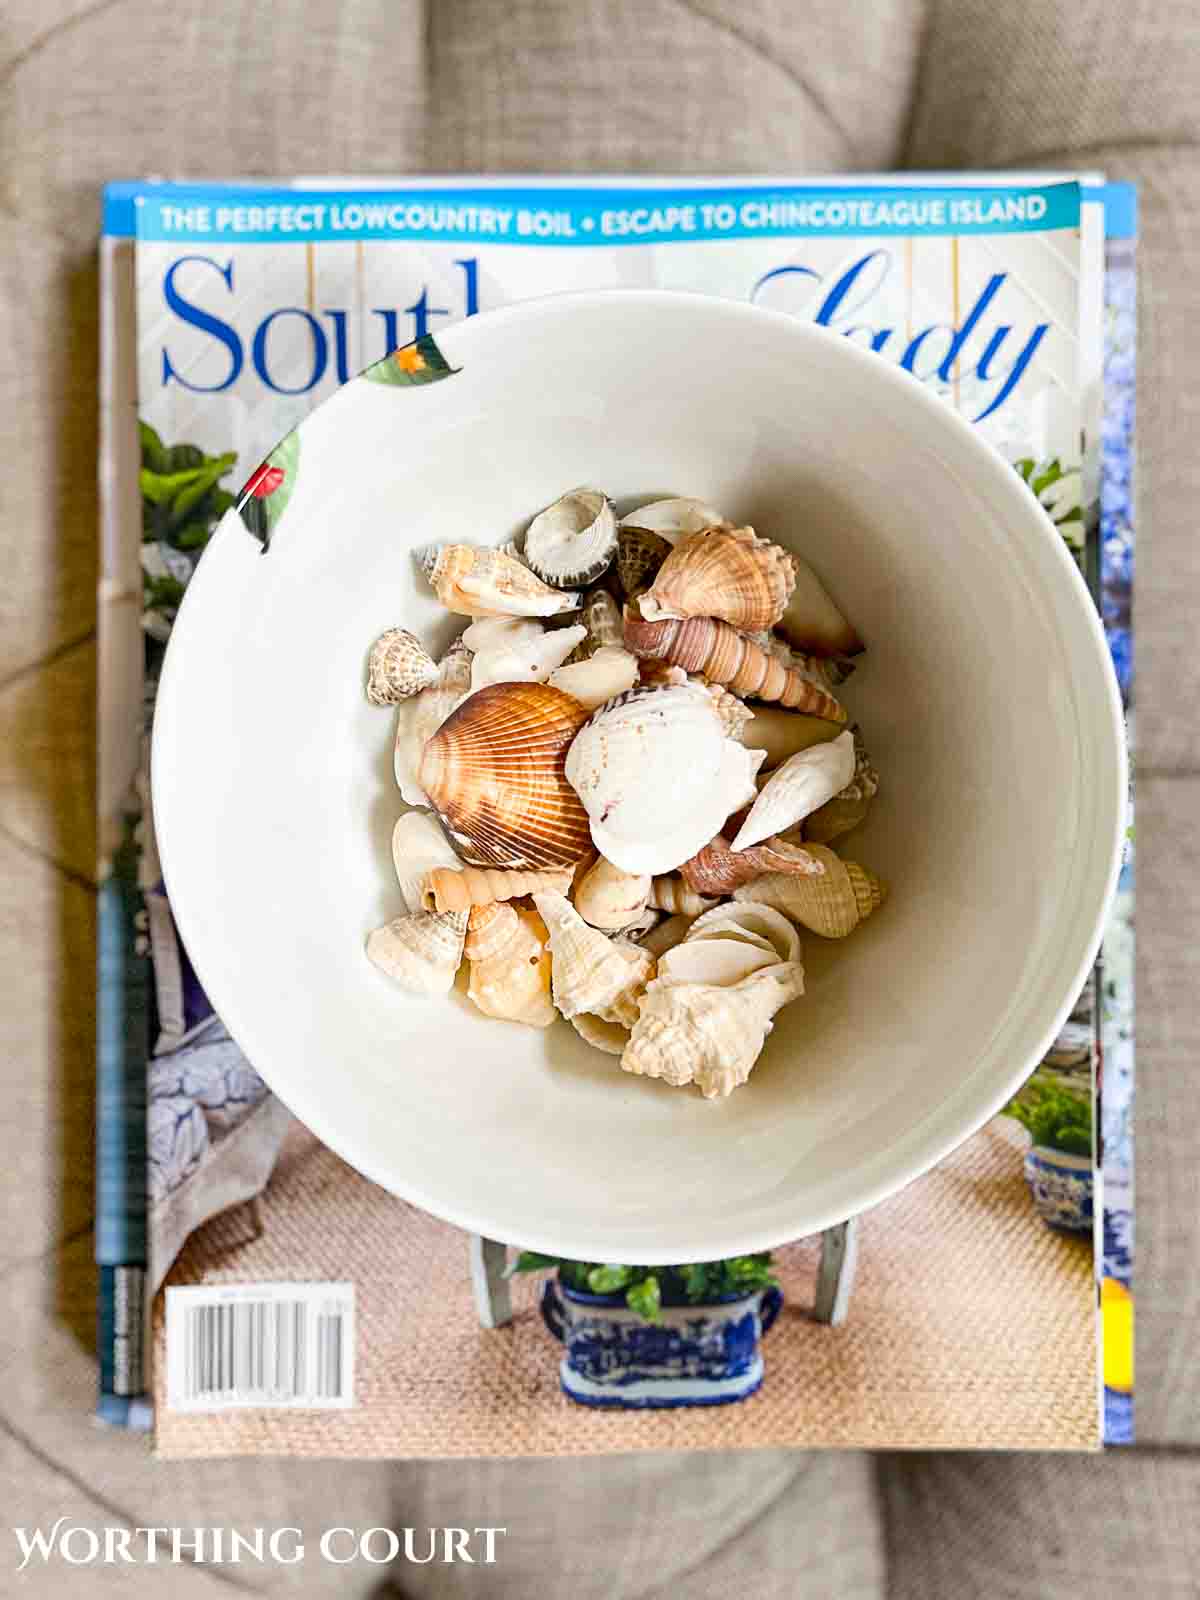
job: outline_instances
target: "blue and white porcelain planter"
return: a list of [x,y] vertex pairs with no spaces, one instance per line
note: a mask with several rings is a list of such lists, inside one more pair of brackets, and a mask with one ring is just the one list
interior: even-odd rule
[[1036,1209],[1047,1225],[1061,1231],[1090,1233],[1093,1229],[1094,1211],[1094,1171],[1091,1157],[1066,1153],[1035,1145],[1025,1151],[1024,1172]]
[[777,1317],[783,1297],[775,1287],[702,1305],[663,1306],[661,1323],[650,1325],[626,1307],[623,1294],[599,1295],[576,1291],[550,1278],[544,1287],[540,1309],[549,1331],[566,1346],[559,1372],[563,1391],[580,1404],[634,1408],[663,1408],[731,1403],[745,1399],[761,1386],[764,1368],[759,1342]]

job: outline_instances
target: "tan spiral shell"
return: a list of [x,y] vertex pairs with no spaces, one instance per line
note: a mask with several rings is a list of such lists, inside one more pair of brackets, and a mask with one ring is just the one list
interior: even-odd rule
[[565,893],[571,886],[572,868],[531,870],[466,867],[458,869],[436,867],[424,874],[421,899],[423,909],[445,912],[466,910],[513,899],[544,889],[552,889]]
[[457,708],[426,743],[420,766],[420,784],[463,860],[469,865],[530,868],[571,866],[591,849],[587,812],[563,773],[568,747],[587,718],[586,710],[560,690],[544,684],[497,683],[479,690]]
[[557,1017],[551,997],[551,964],[546,926],[535,910],[495,903],[475,908],[470,915],[465,952],[470,963],[468,996],[486,1016],[545,1028]]
[[418,561],[443,605],[452,612],[473,617],[515,616],[545,616],[578,609],[580,594],[563,591],[546,584],[522,562],[503,550],[459,544],[452,544],[418,551]]
[[745,637],[729,624],[710,617],[648,621],[642,617],[635,602],[625,608],[625,647],[638,657],[661,660],[724,686],[743,697],[751,697],[793,708],[842,724],[848,719],[845,710],[815,674],[798,665],[788,666],[773,653]]
[[439,668],[414,634],[405,629],[397,627],[386,630],[376,641],[370,653],[366,691],[369,702],[377,706],[395,704],[439,681]]
[[672,875],[661,875],[653,878],[649,891],[647,903],[656,909],[673,914],[695,917],[715,905],[715,899],[707,897],[697,892],[680,877]]
[[822,876],[785,876],[773,872],[735,890],[735,900],[759,901],[771,906],[825,938],[844,938],[881,905],[887,894],[887,886],[872,872],[854,861],[843,861],[828,846],[813,844],[805,847],[826,867]]
[[442,914],[420,911],[396,919],[371,933],[366,942],[366,954],[373,964],[399,985],[413,993],[427,994],[446,993],[452,985],[462,956],[468,916],[465,912]]
[[719,527],[684,536],[672,549],[640,602],[642,615],[648,620],[717,617],[742,630],[768,629],[781,617],[796,579],[790,555],[778,545],[759,537],[751,527]]

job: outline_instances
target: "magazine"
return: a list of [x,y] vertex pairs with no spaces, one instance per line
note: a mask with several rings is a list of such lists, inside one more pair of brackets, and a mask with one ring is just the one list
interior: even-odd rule
[[[155,1430],[163,1453],[500,1454],[767,1444],[1091,1448],[1132,1438],[1131,1338],[1132,862],[1128,861],[1101,963],[1048,1056],[1012,1106],[940,1167],[864,1218],[775,1252],[755,1292],[811,1305],[811,1317],[785,1319],[768,1343],[762,1392],[741,1406],[592,1415],[563,1398],[559,1348],[535,1316],[533,1279],[506,1277],[522,1241],[473,1240],[372,1187],[295,1123],[215,1016],[178,939],[157,861],[145,763],[155,685],[175,611],[211,532],[255,467],[310,409],[367,364],[478,311],[562,289],[654,286],[744,299],[819,324],[910,370],[977,427],[1044,503],[1101,603],[1124,694],[1130,691],[1133,193],[1077,175],[945,175],[806,181],[463,180],[200,185],[133,183],[107,189],[103,251],[99,1122],[102,1417]],[[1047,1367],[1035,1351],[1065,1325],[1077,1336]],[[813,1400],[802,1375],[833,1358],[829,1392]],[[956,1328],[963,1337],[960,1373],[933,1359]],[[917,1247],[935,1219],[947,1241],[936,1260]],[[361,1250],[326,1248],[353,1215]],[[634,1306],[642,1272],[604,1290]],[[248,1366],[218,1360],[224,1342],[244,1344]],[[965,1270],[990,1250],[989,1282]],[[206,1376],[184,1380],[186,1346]],[[251,1377],[271,1358],[273,1387]],[[994,1236],[1000,1194],[1007,1226]]]

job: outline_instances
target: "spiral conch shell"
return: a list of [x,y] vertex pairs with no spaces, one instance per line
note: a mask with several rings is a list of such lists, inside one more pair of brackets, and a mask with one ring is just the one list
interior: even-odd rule
[[660,659],[726,687],[738,694],[780,704],[839,723],[847,721],[846,712],[815,673],[798,664],[789,666],[770,650],[746,638],[728,623],[709,617],[648,621],[641,616],[636,602],[628,604],[625,611],[625,647],[640,658]]
[[827,938],[844,938],[881,905],[887,894],[886,886],[873,872],[852,861],[844,861],[825,845],[814,844],[805,847],[826,867],[823,875],[810,877],[769,874],[735,890],[735,900],[760,902],[773,907],[817,934]]
[[439,669],[415,635],[408,630],[397,627],[386,630],[376,641],[370,653],[366,691],[369,703],[379,706],[396,704],[438,681]]
[[549,675],[548,682],[571,696],[587,709],[592,710],[632,688],[638,682],[638,663],[636,658],[622,647],[602,647],[584,659],[560,666]]
[[795,575],[795,586],[778,625],[780,633],[793,646],[808,653],[820,656],[852,656],[864,648],[860,638],[830,597],[821,581],[807,562],[793,554],[792,559]]
[[601,931],[588,925],[563,895],[547,890],[534,895],[535,904],[548,929],[552,962],[552,991],[556,1007],[567,1019],[584,1012],[631,1027],[637,1016],[637,1001],[654,970],[654,959],[637,945],[611,940]]
[[754,796],[753,777],[762,756],[726,737],[707,691],[683,682],[662,688],[632,690],[603,705],[579,732],[567,753],[565,772],[590,817],[592,839],[598,851],[621,870],[635,874],[668,872],[697,851],[716,833],[727,816]]
[[475,908],[470,914],[464,952],[470,964],[468,996],[486,1016],[544,1028],[555,1020],[556,1012],[551,997],[551,960],[548,945],[548,931],[536,911],[495,903]]
[[751,527],[719,527],[687,535],[676,544],[659,570],[650,589],[640,597],[641,616],[650,621],[714,616],[741,630],[768,629],[782,616],[795,580],[791,556],[778,545],[758,537]]
[[855,729],[855,771],[850,783],[804,820],[804,839],[827,844],[849,832],[864,820],[879,786],[879,777]]
[[658,1079],[677,1088],[694,1082],[706,1099],[725,1097],[749,1077],[772,1025],[773,1016],[783,1004],[803,992],[803,977],[797,963],[779,963],[766,966],[736,984],[675,983],[659,977],[650,983],[640,1001],[638,1018],[620,1062],[623,1071]]
[[421,909],[443,912],[459,911],[515,899],[546,888],[565,893],[571,888],[572,868],[532,870],[482,868],[472,867],[458,868],[436,867],[425,873],[421,887]]
[[593,582],[607,570],[617,553],[617,520],[611,503],[601,490],[578,488],[564,495],[533,519],[525,535],[524,556],[530,568],[547,583],[559,588],[568,588]]
[[651,886],[650,875],[626,873],[601,856],[586,872],[575,889],[574,904],[581,917],[594,927],[608,931],[614,931],[628,927],[637,920],[645,909]]
[[499,683],[484,687],[460,705],[425,744],[418,779],[462,859],[469,865],[532,868],[571,865],[590,850],[587,812],[563,771],[567,750],[588,714],[562,691],[542,684]]
[[503,551],[487,547],[452,544],[417,552],[422,569],[444,606],[450,611],[473,617],[520,616],[531,617],[551,615],[577,609],[581,598],[577,593],[566,592],[547,585],[523,563]]
[[831,742],[815,745],[792,756],[768,778],[732,843],[733,852],[743,850],[794,826],[832,798],[850,782],[854,775],[856,758],[853,733],[847,730]]
[[469,692],[471,683],[471,657],[462,641],[457,640],[438,664],[438,681],[398,705],[394,744],[394,767],[396,779],[404,800],[412,805],[428,806],[429,802],[419,782],[418,771],[425,744]]
[[399,985],[413,993],[429,995],[448,992],[453,983],[462,955],[467,923],[467,912],[440,914],[421,911],[394,920],[370,934],[366,942],[366,954],[373,964]]
[[410,913],[431,908],[423,904],[422,896],[428,873],[435,868],[457,869],[461,864],[439,825],[425,810],[405,812],[396,822],[392,836],[392,854],[402,896]]
[[818,859],[803,845],[774,836],[750,848],[734,852],[727,837],[722,832],[679,868],[681,877],[699,895],[721,896],[729,894],[742,885],[771,872],[793,875],[818,875],[824,870]]
[[653,908],[673,914],[696,917],[710,908],[716,901],[697,892],[679,876],[661,875],[652,879],[647,901]]

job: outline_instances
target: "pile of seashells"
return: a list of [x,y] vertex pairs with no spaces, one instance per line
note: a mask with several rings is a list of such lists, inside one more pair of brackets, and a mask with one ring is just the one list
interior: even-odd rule
[[886,889],[872,872],[829,847],[864,819],[879,779],[836,694],[862,644],[810,568],[796,556],[694,498],[661,499],[619,519],[604,493],[580,487],[534,518],[519,549],[447,545],[420,552],[422,570],[445,608],[473,620],[438,663],[409,630],[392,628],[373,646],[366,690],[372,705],[396,705],[395,773],[408,810],[394,826],[393,855],[407,914],[369,935],[367,956],[402,988],[421,994],[448,992],[465,955],[470,999],[487,1016],[544,1028],[561,1014],[590,1045],[619,1057],[623,1070],[722,1097],[747,1079],[780,1007],[804,992],[797,925],[829,939],[845,937],[880,905]]

